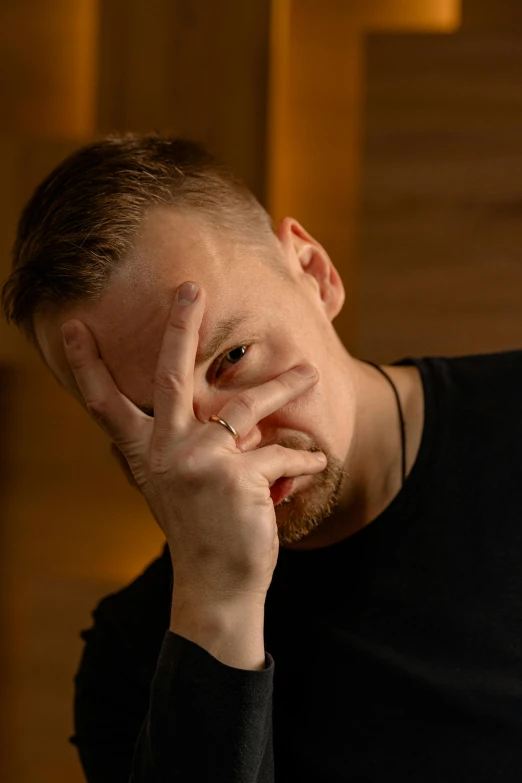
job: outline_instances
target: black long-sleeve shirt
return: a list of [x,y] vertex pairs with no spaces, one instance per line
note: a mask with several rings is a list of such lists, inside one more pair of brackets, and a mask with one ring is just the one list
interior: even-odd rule
[[248,672],[224,665],[196,644],[169,631],[173,576],[168,547],[133,584],[101,601],[94,613],[94,627],[82,633],[86,643],[76,682],[74,738],[89,783],[302,783],[382,783],[397,779],[414,783],[519,783],[522,779],[522,414],[522,351],[472,357],[403,360],[420,368],[425,396],[425,424],[418,457],[401,491],[379,517],[352,537],[322,550],[281,551],[265,606],[266,669]]

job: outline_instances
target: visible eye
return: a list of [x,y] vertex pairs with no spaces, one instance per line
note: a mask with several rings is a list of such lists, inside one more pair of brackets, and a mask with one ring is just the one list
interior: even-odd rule
[[222,370],[227,370],[227,363],[233,364],[237,364],[243,357],[246,354],[248,347],[247,345],[243,345],[234,348],[227,352],[219,361],[217,368],[216,375],[220,374]]

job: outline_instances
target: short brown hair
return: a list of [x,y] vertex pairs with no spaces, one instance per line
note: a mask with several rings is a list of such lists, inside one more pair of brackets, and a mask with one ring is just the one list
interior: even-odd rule
[[237,227],[239,217],[247,239],[261,241],[269,235],[274,236],[270,217],[248,189],[202,145],[193,141],[154,134],[126,134],[106,137],[75,152],[54,169],[37,188],[21,215],[13,251],[13,269],[2,289],[2,308],[8,322],[14,322],[35,344],[34,315],[46,304],[60,305],[87,299],[96,299],[106,290],[111,274],[131,249],[133,240],[147,211],[157,205],[171,205],[180,209],[198,210],[221,227],[232,230]]

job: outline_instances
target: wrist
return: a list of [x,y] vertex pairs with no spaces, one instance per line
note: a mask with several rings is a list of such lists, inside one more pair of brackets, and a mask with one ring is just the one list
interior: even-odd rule
[[265,665],[264,638],[264,601],[259,596],[243,595],[197,596],[178,593],[174,590],[171,608],[170,630],[175,633],[198,644],[223,663],[236,668],[249,669],[263,669]]

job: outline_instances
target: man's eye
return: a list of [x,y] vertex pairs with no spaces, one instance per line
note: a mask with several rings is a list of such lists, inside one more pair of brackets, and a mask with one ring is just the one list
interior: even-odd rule
[[232,349],[225,354],[224,355],[218,365],[217,370],[218,374],[227,369],[228,364],[236,364],[242,359],[246,352],[249,347],[244,345]]

